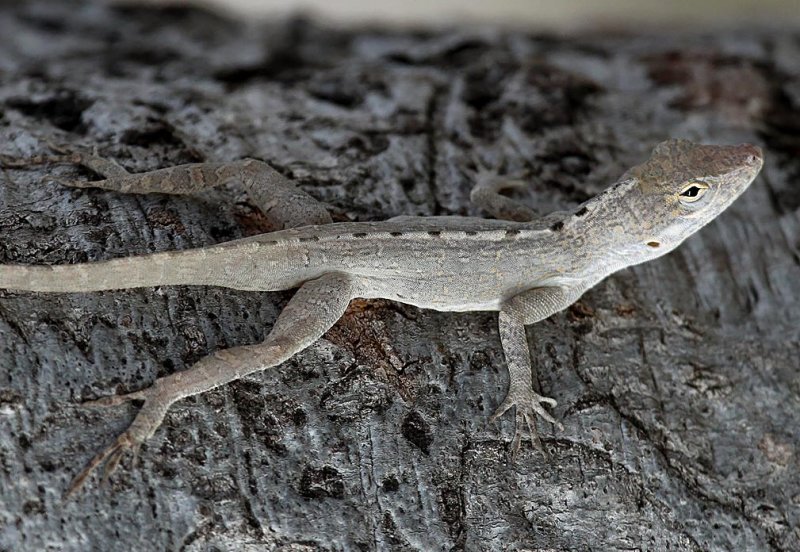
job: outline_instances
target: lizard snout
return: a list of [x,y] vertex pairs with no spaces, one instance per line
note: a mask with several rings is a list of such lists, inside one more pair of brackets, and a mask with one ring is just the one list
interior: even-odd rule
[[758,166],[759,168],[763,163],[763,153],[761,148],[755,145],[746,143],[735,146],[737,155],[743,164],[754,167]]

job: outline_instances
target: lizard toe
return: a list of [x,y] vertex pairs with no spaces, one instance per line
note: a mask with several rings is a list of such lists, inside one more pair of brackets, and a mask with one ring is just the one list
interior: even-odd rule
[[516,405],[516,402],[509,394],[489,418],[489,422],[495,422],[501,417],[510,409]]
[[527,432],[530,437],[533,446],[547,457],[549,456],[540,439],[537,424],[537,418],[541,418],[555,425],[559,430],[563,430],[563,425],[559,422],[545,409],[543,405],[553,407],[558,404],[554,399],[541,396],[531,391],[520,397],[509,394],[489,420],[494,421],[501,416],[513,406],[515,410],[515,425],[514,436],[511,446],[511,458],[515,460],[521,444],[523,434]]
[[85,407],[99,407],[103,408],[115,406],[134,400],[146,400],[147,398],[146,389],[125,394],[113,395],[96,399],[84,401],[79,404]]
[[105,483],[118,466],[124,455],[128,452],[136,453],[141,443],[129,430],[120,435],[111,445],[93,457],[81,471],[72,480],[64,496],[65,499],[68,499],[81,489],[92,472],[96,470],[99,466],[104,465],[102,477],[102,481]]
[[111,445],[93,457],[86,466],[72,481],[64,497],[68,498],[81,489],[88,478],[99,466],[104,465],[101,481],[105,482],[118,466],[125,454],[132,453],[135,458],[139,448],[155,431],[161,423],[166,412],[172,401],[159,394],[160,387],[156,385],[146,389],[131,393],[103,398],[85,403],[91,406],[110,406],[131,400],[144,399],[144,404],[126,431],[119,435]]

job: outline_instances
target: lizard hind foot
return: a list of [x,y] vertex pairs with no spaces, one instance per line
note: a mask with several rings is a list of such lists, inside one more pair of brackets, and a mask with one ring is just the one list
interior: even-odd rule
[[102,482],[105,483],[118,466],[125,454],[130,452],[135,458],[141,445],[151,436],[160,425],[168,408],[172,402],[159,395],[158,387],[151,387],[140,391],[119,395],[110,396],[82,403],[85,406],[109,407],[133,400],[144,400],[145,402],[128,428],[107,448],[93,457],[84,468],[71,482],[64,496],[66,500],[81,489],[88,478],[99,466],[103,465]]
[[557,402],[552,398],[541,396],[531,390],[519,396],[509,394],[489,419],[494,422],[514,406],[515,410],[515,427],[514,436],[511,446],[511,457],[515,459],[520,447],[523,434],[527,431],[535,448],[547,456],[547,452],[541,444],[537,427],[537,417],[541,416],[547,421],[555,425],[559,431],[563,431],[563,425],[554,418],[542,405],[547,404],[552,408],[557,406]]
[[104,464],[102,476],[102,483],[105,484],[108,480],[109,476],[113,473],[126,453],[130,451],[135,457],[141,443],[131,435],[131,431],[126,431],[119,436],[112,444],[104,450],[93,457],[87,464],[82,471],[75,476],[71,482],[64,496],[65,499],[68,499],[81,489],[92,472],[100,466]]
[[61,164],[68,164],[79,165],[84,164],[85,158],[98,158],[96,148],[93,149],[91,154],[79,151],[74,147],[58,144],[49,140],[45,140],[47,146],[57,154],[40,154],[24,157],[4,154],[0,154],[0,166],[11,168],[24,168],[42,165]]

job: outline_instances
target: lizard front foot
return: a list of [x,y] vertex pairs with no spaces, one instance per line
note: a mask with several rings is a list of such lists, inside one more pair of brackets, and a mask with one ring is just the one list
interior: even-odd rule
[[515,432],[511,447],[512,459],[515,458],[520,446],[522,436],[526,426],[530,435],[533,446],[547,455],[540,441],[536,423],[537,416],[540,416],[556,426],[558,430],[563,430],[563,425],[554,418],[541,404],[547,404],[552,408],[557,406],[557,402],[551,398],[538,395],[531,389],[519,392],[509,392],[504,400],[491,417],[490,421],[494,422],[514,406],[515,408]]
[[156,385],[144,390],[126,394],[106,397],[81,403],[85,406],[109,407],[133,400],[145,400],[144,404],[131,424],[111,445],[91,459],[86,466],[71,482],[64,497],[68,498],[80,489],[94,470],[104,463],[102,478],[104,483],[117,467],[125,454],[129,452],[135,457],[142,443],[154,433],[161,423],[170,403],[159,397]]

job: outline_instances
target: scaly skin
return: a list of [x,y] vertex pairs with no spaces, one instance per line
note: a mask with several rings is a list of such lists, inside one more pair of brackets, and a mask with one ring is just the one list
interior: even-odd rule
[[150,286],[196,284],[265,291],[299,288],[263,343],[220,351],[203,359],[188,370],[161,377],[145,390],[86,403],[97,406],[110,406],[136,399],[145,403],[129,428],[107,449],[96,456],[74,480],[68,494],[78,489],[94,469],[105,462],[105,477],[113,471],[126,451],[134,451],[157,429],[170,405],[181,398],[200,393],[257,371],[276,366],[316,341],[339,319],[352,298],[384,298],[443,311],[498,310],[500,336],[510,375],[509,391],[491,419],[515,407],[517,425],[511,451],[517,452],[525,426],[537,447],[536,416],[558,424],[542,405],[556,406],[555,400],[534,393],[525,328],[569,306],[591,287],[616,270],[665,255],[727,208],[752,182],[763,164],[761,149],[751,145],[728,146],[698,145],[682,139],[659,143],[648,161],[629,170],[609,189],[575,209],[538,218],[531,209],[513,204],[498,192],[519,183],[481,174],[471,198],[501,221],[467,217],[400,217],[383,222],[331,223],[327,210],[263,162],[254,160],[186,165],[136,175],[100,157],[78,153],[23,160],[0,156],[2,165],[22,167],[37,163],[64,162],[83,164],[107,178],[100,181],[66,183],[77,187],[97,187],[131,193],[191,193],[232,181],[245,187],[256,204],[284,230],[205,248],[67,266],[0,266],[0,288],[46,292],[82,292]]

